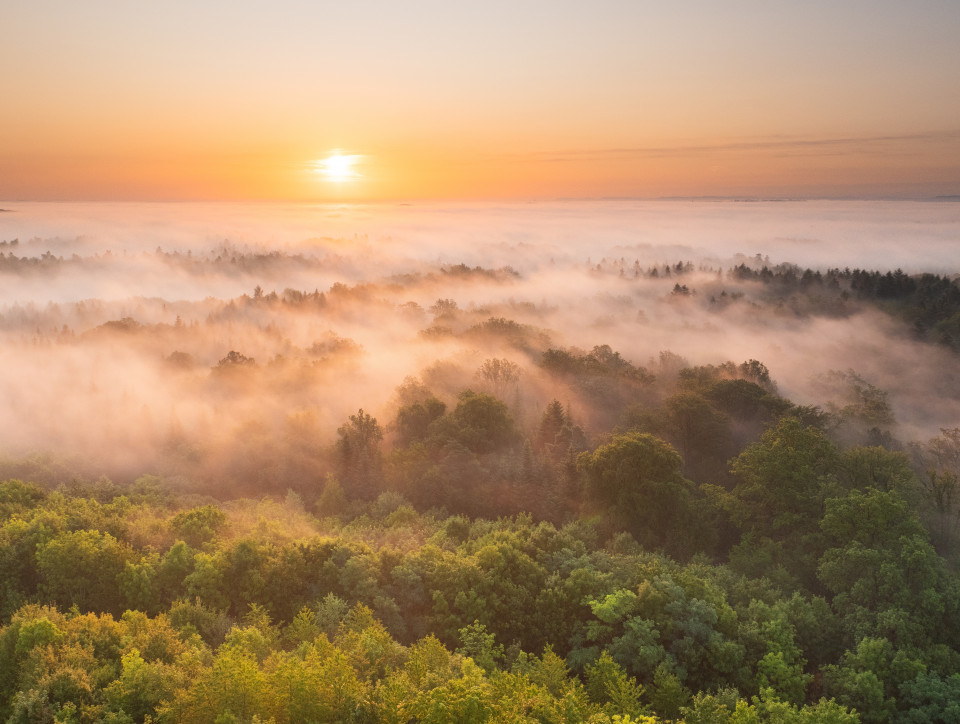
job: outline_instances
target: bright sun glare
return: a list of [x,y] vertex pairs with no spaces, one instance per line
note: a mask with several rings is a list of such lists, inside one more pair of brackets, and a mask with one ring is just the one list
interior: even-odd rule
[[361,155],[353,154],[343,154],[336,150],[328,157],[315,162],[315,171],[323,176],[326,180],[334,182],[344,182],[361,176],[354,169],[355,164],[363,157]]

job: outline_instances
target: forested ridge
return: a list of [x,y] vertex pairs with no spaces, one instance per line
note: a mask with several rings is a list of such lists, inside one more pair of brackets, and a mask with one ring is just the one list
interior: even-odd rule
[[[395,416],[382,422],[360,409],[341,424],[333,445],[314,447],[304,462],[284,450],[273,454],[300,468],[300,484],[273,498],[207,498],[181,478],[146,475],[128,483],[83,479],[57,457],[6,458],[0,464],[7,481],[0,485],[0,613],[0,716],[12,722],[445,721],[925,722],[959,720],[960,690],[960,579],[956,576],[960,431],[946,430],[930,441],[908,444],[895,439],[885,394],[852,371],[832,373],[824,383],[835,395],[825,407],[798,406],[780,396],[767,368],[756,360],[697,366],[664,352],[649,370],[602,345],[590,351],[549,347],[539,357],[540,371],[597,400],[588,435],[576,414],[556,398],[527,424],[515,416],[518,367],[506,359],[489,358],[477,372],[477,389],[463,389],[449,405],[416,378],[400,386]],[[231,353],[213,371],[224,378],[256,372],[242,353]]]

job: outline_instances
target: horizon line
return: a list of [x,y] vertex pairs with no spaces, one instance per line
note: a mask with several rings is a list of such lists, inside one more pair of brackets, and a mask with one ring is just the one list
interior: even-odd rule
[[[726,194],[614,195],[582,196],[547,196],[461,197],[396,197],[375,199],[353,198],[340,199],[318,198],[314,199],[300,198],[287,199],[240,197],[227,198],[217,197],[202,198],[182,197],[158,198],[12,198],[0,199],[0,205],[46,203],[84,203],[137,204],[164,203],[295,204],[408,205],[446,203],[520,203],[623,201],[715,201],[740,202],[863,201],[960,202],[960,193],[954,194],[809,194],[770,195],[766,194]],[[14,212],[14,209],[0,207],[0,213]]]

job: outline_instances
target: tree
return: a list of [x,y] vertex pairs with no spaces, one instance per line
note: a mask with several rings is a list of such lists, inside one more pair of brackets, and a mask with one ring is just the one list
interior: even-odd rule
[[942,548],[947,548],[955,544],[957,530],[960,525],[960,428],[941,428],[939,436],[932,438],[925,444],[912,444],[911,449],[923,499],[931,517],[937,542]]
[[603,706],[610,713],[625,713],[632,716],[644,716],[649,714],[649,708],[643,705],[641,700],[644,692],[644,687],[638,684],[635,678],[628,676],[622,667],[615,662],[605,649],[595,662],[585,666],[586,690],[592,701]]
[[232,349],[224,358],[220,359],[217,365],[217,369],[224,370],[255,366],[255,360],[240,353]]
[[497,398],[503,399],[508,391],[517,386],[522,372],[520,366],[510,360],[493,358],[485,360],[475,375],[486,384]]
[[239,646],[224,646],[220,648],[210,668],[203,670],[200,676],[192,681],[189,688],[180,692],[174,705],[179,720],[184,722],[251,721],[254,716],[269,718],[274,700],[269,695],[266,678],[253,654]]
[[735,500],[731,513],[741,528],[779,539],[816,531],[823,513],[826,499],[840,491],[834,474],[838,459],[838,451],[820,430],[801,424],[799,420],[787,417],[762,435],[760,441],[751,445],[733,461],[732,471],[740,480],[732,492]]
[[835,415],[840,421],[839,433],[849,440],[860,441],[866,440],[869,433],[873,432],[874,436],[880,435],[894,424],[894,417],[887,399],[887,393],[868,382],[854,370],[850,369],[844,372],[833,370],[816,378],[823,395],[829,398],[826,406],[829,412]]
[[863,492],[855,491],[848,496],[829,500],[821,525],[830,547],[823,553],[818,566],[818,578],[834,594],[833,607],[845,616],[845,625],[855,640],[865,636],[883,636],[899,646],[928,646],[944,628],[939,623],[951,601],[944,596],[941,561],[928,541],[926,530],[898,493],[869,489]]
[[464,390],[458,397],[458,404],[451,414],[452,430],[455,440],[476,454],[482,454],[492,452],[515,441],[516,433],[513,420],[506,405],[501,401],[485,393],[478,393],[471,390]]
[[555,398],[547,407],[542,415],[535,439],[535,444],[538,450],[550,450],[561,441],[560,437],[567,422],[563,405]]
[[675,444],[684,460],[688,473],[696,479],[706,482],[708,475],[722,474],[722,467],[733,452],[730,420],[711,406],[704,397],[694,392],[682,392],[667,399],[664,403],[663,435]]
[[123,655],[121,661],[121,669],[119,677],[104,689],[104,696],[108,704],[108,709],[118,715],[113,721],[123,721],[122,716],[131,717],[132,721],[144,721],[146,717],[155,715],[157,707],[173,699],[176,688],[185,684],[185,672],[165,663],[153,661],[146,661],[137,648],[132,648],[129,652]]
[[338,428],[337,432],[340,437],[336,444],[341,479],[348,484],[348,488],[356,497],[369,498],[374,497],[379,483],[381,470],[380,443],[383,437],[383,431],[376,419],[367,414],[361,407],[356,415],[351,415],[348,422]]
[[170,522],[170,526],[177,536],[191,546],[196,548],[212,539],[225,524],[227,520],[226,515],[217,507],[213,505],[206,505],[178,513]]
[[406,447],[412,443],[422,441],[427,438],[430,424],[442,417],[446,410],[446,405],[435,397],[431,396],[424,400],[413,402],[403,406],[397,411],[396,424],[399,445]]
[[784,584],[797,575],[806,585],[815,584],[816,558],[824,548],[819,524],[827,499],[842,492],[836,477],[838,450],[819,429],[804,425],[796,418],[784,417],[732,461],[731,470],[738,482],[730,493],[712,489],[719,503],[742,533],[741,543],[731,551],[731,561],[738,569],[753,575],[769,574],[774,569],[781,570]]
[[450,318],[455,317],[459,309],[455,300],[447,298],[442,298],[437,300],[434,304],[430,306],[429,310],[437,319],[442,318]]
[[38,550],[36,556],[41,578],[41,589],[47,600],[54,602],[65,608],[75,605],[82,611],[107,611],[119,613],[122,609],[118,580],[128,561],[133,561],[136,555],[132,549],[109,534],[93,530],[82,530],[60,534]]
[[878,724],[891,721],[895,715],[897,686],[891,665],[895,654],[894,649],[888,640],[881,638],[864,637],[858,643],[855,651],[846,651],[839,663],[825,666],[822,670],[822,687],[825,694],[834,698],[842,704],[856,709],[865,724]]
[[844,486],[850,489],[862,489],[872,488],[882,491],[896,491],[907,500],[917,501],[919,486],[911,467],[909,458],[905,453],[892,451],[880,446],[859,446],[842,451],[839,462],[839,477]]
[[0,482],[0,520],[5,520],[15,513],[22,513],[37,507],[46,497],[46,493],[37,485],[33,483],[25,483],[20,480],[13,479]]
[[641,542],[654,546],[665,546],[672,550],[684,550],[689,542],[684,537],[685,524],[690,520],[692,484],[681,475],[683,461],[674,448],[665,441],[646,433],[628,433],[616,436],[610,443],[600,446],[592,453],[582,453],[578,459],[578,466],[586,475],[591,493],[611,510]]
[[953,724],[960,722],[960,674],[954,673],[949,676],[942,676],[933,672],[922,672],[917,675],[916,679],[901,686],[900,704],[908,710],[901,714],[899,720],[907,724],[922,724],[926,722],[949,722]]
[[461,646],[457,648],[456,653],[469,657],[489,675],[494,672],[502,661],[504,656],[503,646],[496,643],[496,637],[492,634],[488,634],[484,625],[476,619],[473,623],[459,630]]

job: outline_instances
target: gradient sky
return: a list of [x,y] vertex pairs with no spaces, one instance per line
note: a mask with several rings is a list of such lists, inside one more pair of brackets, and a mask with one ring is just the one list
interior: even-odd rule
[[[652,2],[645,0],[430,2],[187,0],[147,3],[116,0],[13,0],[4,7],[0,67],[4,69],[0,129],[0,199],[292,199],[513,198],[698,195],[923,197],[960,194],[960,3],[956,0],[747,0]],[[337,150],[361,156],[349,181],[333,182],[316,173],[314,163]]]

